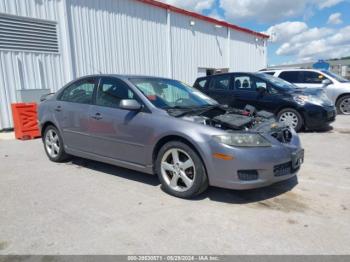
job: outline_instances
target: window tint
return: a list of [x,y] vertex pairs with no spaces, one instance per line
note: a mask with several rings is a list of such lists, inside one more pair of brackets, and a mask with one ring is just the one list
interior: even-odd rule
[[197,83],[198,87],[202,89],[205,88],[207,81],[207,79],[202,79],[204,80],[201,80]]
[[293,83],[301,83],[300,80],[301,79],[300,74],[303,72],[297,71],[283,71],[278,77],[288,82]]
[[257,79],[255,83],[256,84],[256,88],[263,88],[267,89],[267,82],[263,81],[264,80]]
[[321,84],[323,80],[327,79],[325,77],[325,76],[319,73],[315,72],[308,71],[304,71],[302,75],[301,80],[302,83],[317,84]]
[[97,91],[96,100],[96,104],[100,106],[110,107],[114,108],[118,108],[121,100],[126,99],[133,99],[135,98],[134,94],[129,88],[127,84],[122,81],[118,79],[110,78],[102,78],[101,81]]
[[228,75],[223,75],[221,76],[215,76],[212,81],[213,81],[211,87],[213,88],[211,89],[222,90],[229,90],[230,76]]
[[233,80],[234,88],[237,90],[245,90],[252,91],[256,90],[256,86],[254,82],[254,80],[251,76],[247,75],[240,75],[234,77],[234,82]]
[[62,94],[60,98],[61,102],[62,101],[85,104],[92,104],[93,97],[93,93],[96,82],[96,79],[87,79],[80,81],[73,84],[65,89]]

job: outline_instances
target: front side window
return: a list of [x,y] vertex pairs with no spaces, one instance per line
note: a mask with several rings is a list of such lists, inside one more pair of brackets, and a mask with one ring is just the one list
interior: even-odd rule
[[103,78],[100,82],[99,86],[97,90],[96,99],[96,105],[107,107],[118,108],[121,101],[121,100],[126,99],[134,99],[135,97],[134,93],[131,91],[127,84],[122,81],[118,79],[112,78]]
[[96,79],[92,78],[88,79],[87,79],[79,81],[75,83],[74,83],[65,89],[59,99],[59,100],[67,102],[77,103],[84,104],[92,104],[93,100],[93,94],[96,83]]
[[310,71],[304,71],[302,75],[301,80],[302,83],[315,84],[321,84],[323,80],[327,79],[325,76],[319,73]]
[[205,106],[216,105],[217,103],[216,101],[210,98],[201,92],[179,81],[167,79],[157,78],[130,78],[129,80],[138,88],[153,105],[159,108],[165,109],[178,108],[201,107]]
[[296,86],[291,83],[284,80],[283,79],[268,75],[269,74],[265,74],[259,73],[258,75],[260,79],[267,81],[265,82],[270,83],[268,86],[270,93],[277,93],[277,91],[274,87],[281,90],[289,90],[297,88]]

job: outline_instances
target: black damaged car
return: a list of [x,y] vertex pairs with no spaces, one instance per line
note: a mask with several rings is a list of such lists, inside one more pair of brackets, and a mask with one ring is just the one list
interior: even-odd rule
[[304,128],[310,130],[320,129],[325,127],[335,120],[336,116],[336,110],[334,105],[327,97],[323,90],[318,88],[300,88],[290,83],[278,78],[262,73],[227,73],[198,78],[193,86],[219,102],[234,108],[242,109],[251,104],[259,110],[265,110],[275,114],[279,122],[283,123],[299,131]]

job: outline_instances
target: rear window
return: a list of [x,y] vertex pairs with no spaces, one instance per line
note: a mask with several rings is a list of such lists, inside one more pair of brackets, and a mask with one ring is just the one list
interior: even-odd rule
[[267,74],[272,76],[276,73],[274,72],[263,72],[261,73]]
[[208,79],[199,79],[201,80],[197,80],[194,87],[200,89],[205,89],[206,86],[208,82]]
[[293,83],[301,83],[300,80],[300,73],[302,72],[298,71],[285,71],[281,73],[278,77],[288,82]]

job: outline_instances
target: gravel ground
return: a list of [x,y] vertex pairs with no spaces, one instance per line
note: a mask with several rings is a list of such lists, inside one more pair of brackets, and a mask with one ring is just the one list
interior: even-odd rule
[[306,153],[305,162],[297,178],[260,190],[238,191],[211,188],[203,195],[193,200],[183,200],[172,197],[162,192],[156,177],[96,162],[75,158],[70,163],[56,164],[49,161],[44,153],[41,140],[19,141],[8,139],[9,135],[0,134],[0,254],[350,254],[350,117],[338,117],[333,130],[313,133],[309,132],[300,134]]

